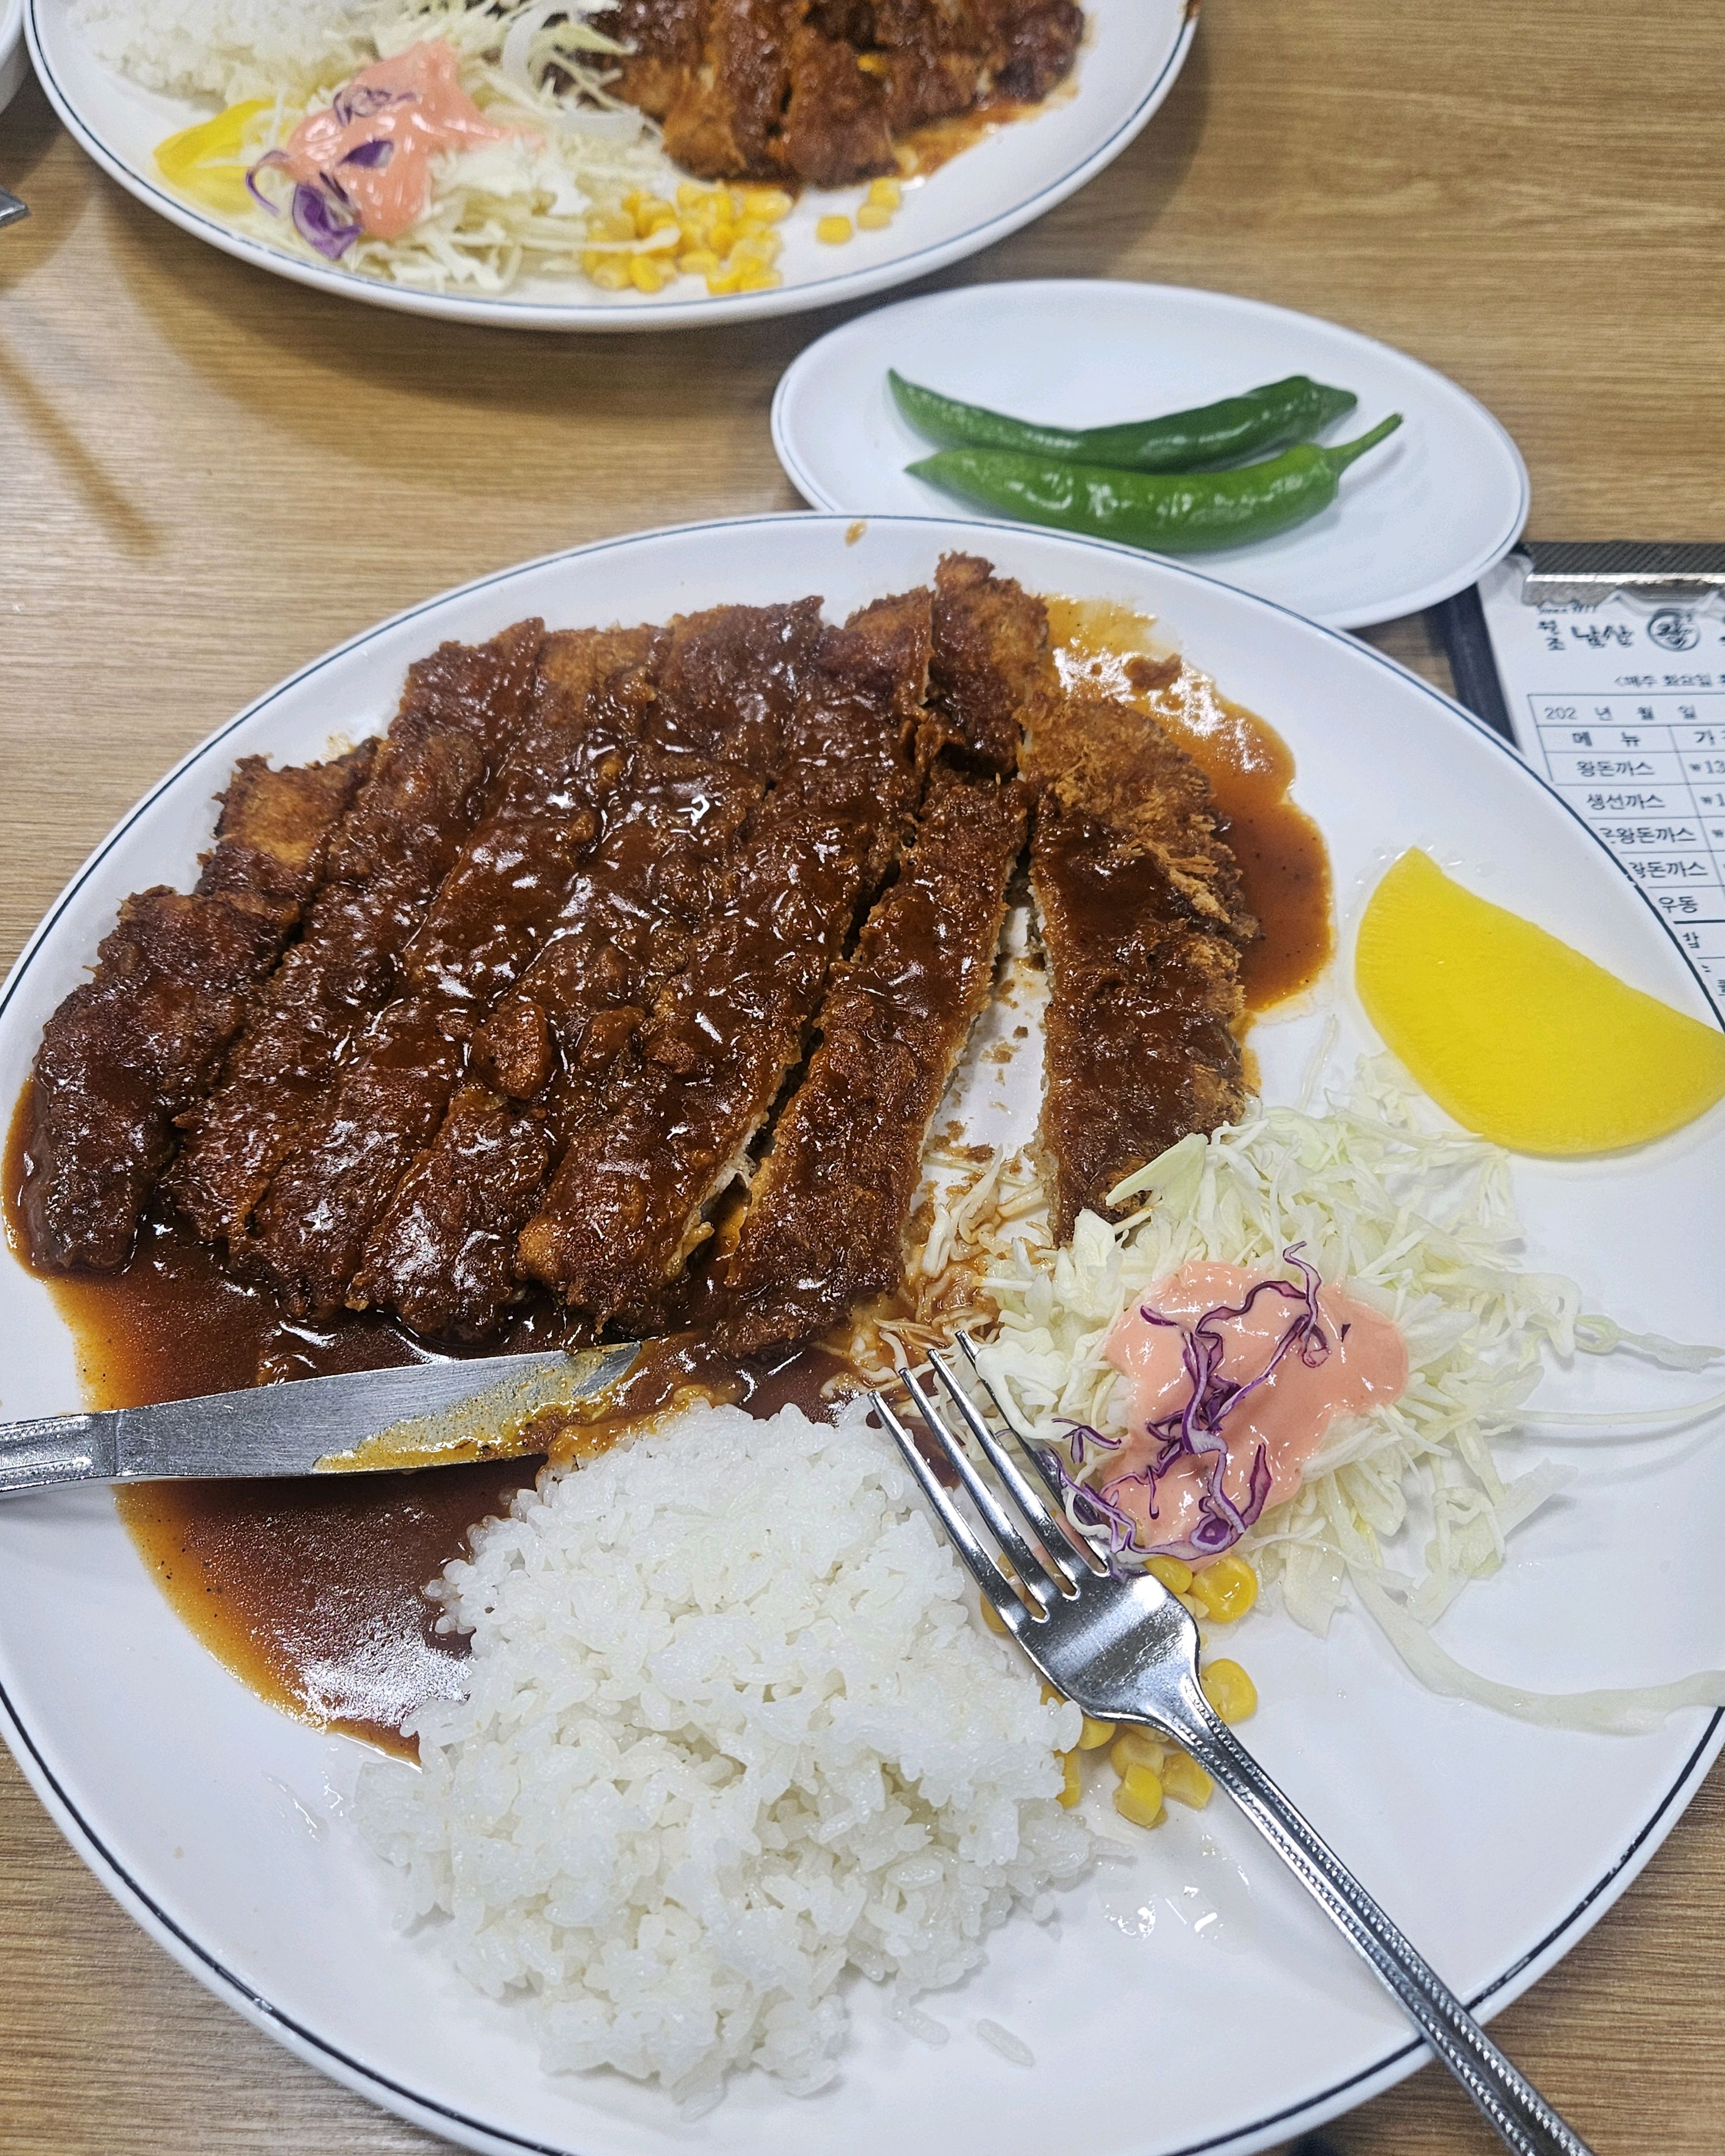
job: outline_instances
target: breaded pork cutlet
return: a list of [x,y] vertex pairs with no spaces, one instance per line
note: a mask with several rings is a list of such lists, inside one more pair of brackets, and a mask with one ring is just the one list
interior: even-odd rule
[[1040,1148],[1051,1188],[1054,1240],[1068,1242],[1081,1209],[1103,1211],[1112,1187],[1189,1132],[1209,1131],[1240,1113],[1245,1091],[1235,1027],[1244,1010],[1240,957],[1257,931],[1244,905],[1236,862],[1220,833],[1209,783],[1200,768],[1154,718],[1128,703],[1080,694],[1052,699],[1034,716],[1024,767],[1038,788],[1030,874],[1050,973]]
[[[641,1024],[660,983],[689,959],[701,921],[720,905],[733,848],[785,756],[786,731],[819,639],[819,600],[778,606],[722,608],[680,619],[661,637],[649,693],[634,710],[635,742],[601,810],[602,829],[570,887],[560,918],[536,960],[488,1015],[475,1038],[470,1084],[394,1194],[371,1237],[347,1295],[352,1306],[393,1307],[419,1330],[458,1338],[483,1338],[521,1291],[515,1240],[539,1202],[548,1169],[593,1120],[612,1068]],[[605,693],[614,703],[629,685],[612,680]]]
[[1032,701],[1052,692],[1055,679],[1049,653],[1049,622],[1045,604],[1011,579],[998,578],[986,560],[950,553],[938,563],[935,584],[930,706],[950,744],[993,772],[1010,775],[1018,767],[1025,713]]
[[35,1062],[23,1209],[35,1257],[44,1265],[111,1270],[124,1264],[155,1183],[174,1150],[173,1121],[213,1082],[221,1057],[322,877],[331,831],[370,769],[369,744],[335,762],[271,772],[260,757],[241,759],[223,795],[214,845],[191,895],[159,887],[130,897],[100,947],[93,978],[66,998],[48,1023]]
[[755,1178],[738,1245],[726,1270],[723,1339],[733,1351],[747,1354],[808,1339],[842,1318],[861,1299],[891,1294],[903,1281],[905,1229],[918,1185],[926,1134],[989,988],[1010,871],[1024,843],[1027,801],[1021,785],[938,768],[932,775],[911,854],[865,922],[855,954],[839,971],[818,1018],[819,1041],[806,1076],[777,1122],[772,1150]]
[[649,1322],[706,1232],[708,1210],[737,1178],[788,1074],[798,1061],[830,967],[903,843],[921,786],[918,745],[932,636],[928,593],[879,602],[821,635],[819,665],[798,699],[781,778],[751,819],[718,910],[698,933],[688,964],[663,985],[637,1035],[614,1067],[598,1116],[567,1152],[538,1212],[522,1231],[517,1250],[521,1270],[600,1322]]
[[605,803],[629,766],[644,696],[610,693],[614,684],[648,674],[664,633],[644,628],[586,631],[549,639],[541,654],[528,716],[486,790],[487,812],[459,850],[424,918],[399,955],[400,993],[366,1028],[321,1104],[280,1166],[240,1249],[249,1273],[268,1281],[296,1315],[341,1307],[370,1234],[419,1151],[434,1139],[466,1065],[466,1042],[495,995],[510,983],[554,923],[599,832]]
[[215,1091],[179,1120],[187,1135],[164,1185],[206,1240],[239,1241],[280,1163],[321,1111],[332,1080],[367,1023],[396,989],[398,959],[484,804],[486,780],[505,754],[526,710],[543,625],[533,620],[516,625],[482,647],[448,644],[410,668],[401,708],[377,749],[369,776],[330,839],[325,883],[308,913],[304,931],[255,1002]]

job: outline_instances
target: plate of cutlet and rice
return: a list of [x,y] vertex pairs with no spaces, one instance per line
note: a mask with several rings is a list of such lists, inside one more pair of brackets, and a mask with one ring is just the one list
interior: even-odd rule
[[[56,1490],[0,1504],[0,1718],[33,1787],[122,1906],[218,1995],[316,2066],[429,2131],[482,2151],[932,2150],[1085,2144],[1137,2156],[1278,2146],[1420,2062],[1398,2014],[1185,1757],[1047,1695],[983,1612],[860,1395],[968,1330],[999,1393],[1067,1479],[1073,1527],[1163,1577],[1198,1615],[1212,1697],[1447,1979],[1489,2016],[1563,1955],[1651,1857],[1718,1750],[1725,1593],[1717,1565],[1721,1116],[1697,1096],[1645,1142],[1556,1158],[1475,1136],[1389,1055],[1355,988],[1355,949],[1408,861],[1567,942],[1705,1061],[1708,1004],[1677,942],[1576,814],[1458,706],[1362,645],[1193,572],[1095,542],[935,520],[796,515],[688,526],[557,554],[431,600],[311,663],[211,736],[120,824],[57,901],[4,990],[7,1414],[141,1402],[470,1353],[639,1341],[620,1383],[536,1435],[545,1453],[412,1472]],[[1303,1332],[1282,1419],[1204,1487],[1140,1420],[1153,1324],[1178,1342],[1239,1318],[1256,1281]],[[1369,1340],[1376,1385],[1310,1413],[1296,1391],[1358,1367]]]
[[1180,0],[167,0],[143,10],[114,0],[28,0],[29,50],[49,100],[83,149],[140,201],[185,231],[244,262],[338,295],[433,316],[506,326],[591,331],[700,326],[837,305],[929,273],[988,245],[1053,208],[1127,148],[1171,90],[1195,34],[1197,8]]

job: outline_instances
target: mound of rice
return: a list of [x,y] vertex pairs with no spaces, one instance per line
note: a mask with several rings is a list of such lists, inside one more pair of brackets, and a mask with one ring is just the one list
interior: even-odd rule
[[970,1617],[964,1582],[888,1442],[852,1414],[835,1430],[788,1408],[764,1422],[730,1409],[699,1408],[594,1465],[541,1478],[439,1583],[449,1620],[472,1635],[468,1697],[429,1705],[416,1720],[423,1768],[378,1762],[362,1774],[356,1816],[375,1849],[402,1872],[403,1920],[442,1912],[456,1967],[490,1996],[526,1993],[549,2068],[613,2066],[704,2108],[732,2069],[759,2065],[800,2094],[831,2079],[849,2018],[837,1988],[847,1969],[896,1984],[901,2000],[954,1982],[981,1961],[984,1935],[1021,1904],[1046,1914],[1050,1887],[1075,1879],[1091,1853],[1087,1830],[1054,1800],[1063,1778],[1055,1753],[1077,1741],[1078,1710],[1045,1703],[1028,1666]]
[[218,104],[283,91],[304,95],[339,82],[366,57],[362,40],[367,19],[380,12],[372,0],[153,0],[146,7],[133,0],[74,0],[73,13],[99,60],[148,88],[188,101]]

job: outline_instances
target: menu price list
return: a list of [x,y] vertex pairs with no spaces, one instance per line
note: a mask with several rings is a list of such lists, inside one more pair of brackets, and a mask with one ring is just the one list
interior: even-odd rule
[[1717,1006],[1725,1012],[1725,695],[1651,692],[1602,699],[1535,694],[1528,698],[1533,728],[1551,783],[1604,842],[1666,919]]

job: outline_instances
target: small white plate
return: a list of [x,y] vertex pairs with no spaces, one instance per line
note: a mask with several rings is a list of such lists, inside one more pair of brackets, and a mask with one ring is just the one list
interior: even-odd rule
[[847,514],[957,515],[999,521],[906,474],[905,466],[932,449],[899,414],[887,387],[887,369],[957,398],[1039,422],[1088,428],[1190,408],[1299,372],[1356,393],[1359,405],[1325,438],[1348,440],[1395,410],[1404,415],[1401,430],[1343,476],[1339,501],[1307,524],[1262,543],[1193,557],[1204,572],[1333,627],[1356,629],[1416,611],[1467,587],[1506,553],[1520,532],[1530,503],[1527,470],[1511,437],[1481,404],[1448,379],[1396,350],[1326,321],[1245,299],[1188,288],[1116,281],[1071,280],[979,285],[898,302],[846,322],[806,349],[782,377],[771,413],[774,445],[788,477],[813,507]]
[[28,70],[29,63],[24,44],[24,0],[0,0],[0,110],[3,110],[15,95]]
[[580,278],[526,280],[504,297],[414,290],[304,258],[238,230],[166,187],[153,162],[155,145],[207,113],[140,89],[96,59],[66,0],[27,0],[30,54],[49,99],[74,139],[101,167],[146,206],[200,239],[247,263],[341,297],[426,316],[508,327],[585,332],[691,327],[795,313],[864,297],[927,274],[990,244],[1055,207],[1126,149],[1166,97],[1183,64],[1197,23],[1196,0],[1085,0],[1089,27],[1071,78],[1028,119],[999,128],[906,191],[905,204],[887,228],[834,247],[816,240],[814,226],[824,213],[855,209],[862,189],[806,190],[783,225],[783,285],[768,291],[710,297],[697,278],[682,279],[660,295],[603,293]]
[[[519,2013],[463,1987],[430,1928],[392,1929],[382,1874],[346,1815],[362,1748],[278,1714],[219,1666],[172,1613],[100,1488],[85,1486],[0,1504],[0,1733],[78,1851],[128,1910],[196,1977],[298,2056],[428,2130],[492,2156],[947,2156],[1079,2146],[1091,2156],[1245,2156],[1281,2144],[1409,2072],[1425,2056],[1387,1998],[1224,1801],[1180,1818],[1066,1897],[1059,1932],[1019,1921],[990,1941],[987,1966],[929,2007],[954,2033],[943,2050],[913,2041],[870,1985],[852,1985],[856,2032],[836,2086],[800,2102],[751,2076],[699,2123],[618,2076],[546,2076]],[[1161,635],[1279,729],[1296,760],[1296,793],[1324,831],[1344,916],[1397,850],[1425,844],[1489,897],[1548,925],[1635,984],[1705,1019],[1707,997],[1673,937],[1595,836],[1503,742],[1425,683],[1354,641],[1158,558],[1045,533],[938,521],[788,515],[711,523],[604,542],[486,578],[372,629],[270,690],[187,757],[107,837],[54,906],[0,993],[0,1103],[10,1111],[50,1012],[87,968],[126,892],[194,875],[218,790],[238,754],[300,759],[388,721],[406,665],[444,638],[481,639],[528,613],[571,627],[822,591],[830,616],[927,579],[943,550],[980,544],[1028,587],[1152,613]],[[1515,1998],[1602,1915],[1666,1835],[1718,1751],[1725,1715],[1689,1710],[1648,1736],[1611,1739],[1540,1728],[1421,1690],[1368,1624],[1349,1617],[1319,1641],[1270,1608],[1247,1619],[1238,1649],[1261,1691],[1252,1748],[1450,1981],[1486,2016]],[[1497,1678],[1554,1689],[1648,1682],[1718,1662],[1725,1648],[1725,1573],[1717,1561],[1725,1468],[1718,1417],[1670,1439],[1556,1447],[1578,1476],[1442,1622],[1445,1644]],[[1514,1163],[1530,1268],[1579,1273],[1590,1307],[1686,1340],[1716,1337],[1725,1247],[1725,1147],[1721,1111],[1620,1159]],[[1,1413],[45,1415],[77,1401],[75,1349],[44,1284],[0,1250]],[[1291,1101],[1326,1015],[1317,1009],[1255,1034],[1266,1098]],[[1009,2066],[975,2035],[987,2017],[1030,2038],[1035,2068]],[[1338,1069],[1372,1044],[1344,998],[1335,1001]]]

